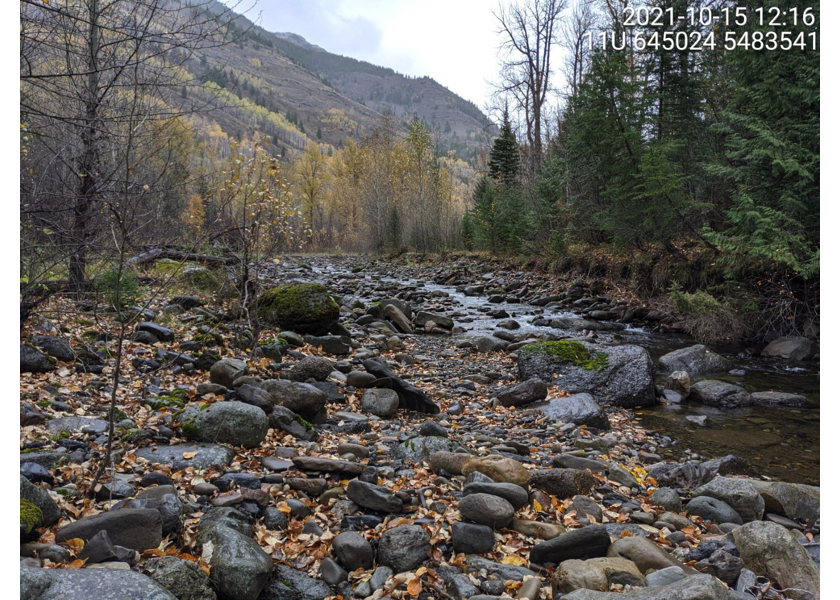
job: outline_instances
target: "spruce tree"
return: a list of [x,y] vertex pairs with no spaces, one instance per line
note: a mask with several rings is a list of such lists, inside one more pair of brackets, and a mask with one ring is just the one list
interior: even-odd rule
[[506,106],[503,116],[503,122],[500,136],[495,139],[490,153],[489,170],[490,175],[495,181],[504,185],[514,185],[518,180],[520,169],[520,158],[518,145],[510,123],[508,111]]

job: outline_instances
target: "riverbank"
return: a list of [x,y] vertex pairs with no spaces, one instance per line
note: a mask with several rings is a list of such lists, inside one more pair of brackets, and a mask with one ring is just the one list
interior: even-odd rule
[[[42,566],[116,565],[98,585],[148,585],[145,597],[184,596],[173,574],[183,572],[197,593],[250,599],[431,596],[458,600],[481,594],[534,600],[572,592],[571,598],[602,598],[581,589],[633,591],[628,597],[673,598],[678,590],[693,589],[697,598],[723,599],[745,590],[760,597],[766,585],[819,589],[819,490],[793,482],[767,484],[768,466],[720,448],[668,454],[684,433],[655,432],[637,415],[659,410],[666,391],[650,357],[693,344],[687,338],[655,331],[656,320],[622,321],[629,308],[587,280],[577,284],[533,272],[489,270],[486,264],[409,265],[358,257],[311,256],[266,263],[258,269],[264,287],[288,286],[258,307],[264,324],[255,353],[244,349],[248,328],[211,297],[179,294],[153,300],[127,347],[119,406],[117,462],[90,498],[84,497],[104,448],[114,339],[84,332],[94,320],[65,304],[51,330],[33,321],[21,340],[41,348],[45,360],[21,346],[21,495],[44,506],[23,535],[21,584],[36,586]],[[541,348],[574,364],[556,380],[556,362],[528,349]],[[56,587],[79,583],[60,568],[47,572]],[[733,354],[732,372],[764,358]],[[67,340],[74,355],[48,360],[63,347],[43,336]],[[562,392],[576,380],[587,386],[573,395]],[[770,551],[779,556],[771,569],[760,558]],[[526,374],[550,365],[544,381]],[[42,372],[24,372],[24,355]],[[282,330],[293,322],[304,336]],[[618,315],[596,321],[596,311]],[[777,411],[815,411],[807,406]]]

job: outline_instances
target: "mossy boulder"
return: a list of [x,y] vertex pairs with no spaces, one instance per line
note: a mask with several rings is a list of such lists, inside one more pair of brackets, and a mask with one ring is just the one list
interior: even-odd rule
[[33,484],[22,475],[20,475],[21,524],[25,524],[24,518],[25,508],[29,515],[34,513],[29,505],[34,506],[37,510],[38,517],[37,526],[44,526],[48,527],[56,523],[61,517],[61,512],[58,506],[52,499],[47,491]]
[[28,500],[21,498],[20,501],[20,520],[21,532],[25,534],[29,534],[43,522],[43,514],[40,508]]
[[528,344],[519,350],[518,364],[520,379],[524,381],[533,378],[538,378],[564,391],[575,394],[585,392],[592,394],[599,404],[631,407],[655,404],[654,365],[647,351],[643,347],[632,345],[609,346],[572,340],[561,340]]
[[318,335],[326,333],[337,323],[339,316],[339,307],[323,285],[315,283],[294,283],[279,286],[261,294],[258,300],[258,314],[262,322],[279,329],[288,329],[300,333]]

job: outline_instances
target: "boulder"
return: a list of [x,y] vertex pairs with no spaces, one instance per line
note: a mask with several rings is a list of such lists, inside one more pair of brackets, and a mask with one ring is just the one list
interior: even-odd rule
[[356,479],[351,481],[347,487],[347,497],[359,506],[380,512],[389,513],[401,513],[403,504],[402,501],[394,495],[385,487]]
[[320,381],[326,381],[327,379],[336,368],[332,361],[324,357],[318,356],[306,356],[293,364],[288,371],[288,378],[293,381],[298,382],[307,382],[311,380]]
[[738,408],[750,406],[753,404],[751,394],[739,386],[734,384],[716,380],[703,380],[692,385],[689,400],[712,406],[719,408]]
[[518,510],[529,503],[529,497],[527,491],[521,486],[511,483],[472,482],[465,485],[463,489],[464,496],[475,494],[490,494],[504,499],[510,503],[514,510]]
[[797,394],[769,391],[764,392],[753,392],[752,397],[753,403],[758,405],[770,407],[802,407],[808,405],[808,399],[804,396]]
[[217,600],[216,594],[210,586],[209,578],[200,568],[197,563],[172,556],[165,556],[150,559],[142,564],[143,570],[155,581],[175,595],[180,600]]
[[390,568],[396,573],[400,573],[416,569],[427,559],[428,553],[431,548],[431,541],[428,533],[420,525],[401,525],[388,530],[382,534],[379,546],[378,563]]
[[431,471],[436,474],[440,474],[442,470],[453,475],[458,475],[462,474],[463,465],[472,455],[465,452],[457,453],[445,451],[439,451],[432,454],[429,458],[429,462]]
[[744,523],[763,519],[765,503],[761,495],[747,480],[734,478],[722,477],[718,476],[708,483],[696,489],[693,495],[712,497],[724,502],[735,510],[740,516]]
[[367,359],[362,362],[366,370],[378,378],[386,378],[390,380],[392,389],[397,392],[400,400],[400,408],[405,408],[409,410],[430,414],[436,414],[440,412],[438,405],[431,400],[426,393],[393,374],[382,361],[375,359]]
[[693,377],[710,373],[721,372],[726,372],[732,369],[732,362],[714,352],[705,345],[698,344],[689,347],[676,350],[663,355],[658,362],[659,366],[667,372],[682,371]]
[[20,373],[43,373],[53,371],[56,367],[55,362],[44,353],[29,345],[25,344],[20,344]]
[[123,600],[127,598],[149,600],[182,600],[149,577],[131,570],[123,569],[49,569],[20,567],[19,598],[29,600]]
[[563,600],[730,600],[729,591],[726,585],[710,575],[702,574],[696,574],[685,578],[665,586],[639,588],[626,593],[614,593],[580,589],[563,596]]
[[44,526],[48,527],[54,525],[61,517],[61,512],[56,503],[52,499],[47,491],[34,485],[22,475],[20,475],[20,499],[30,502],[40,510],[41,516],[36,527]]
[[212,365],[210,369],[210,382],[215,384],[222,385],[229,389],[233,389],[233,382],[240,377],[248,373],[248,367],[244,360],[232,358],[223,358]]
[[642,574],[652,570],[657,570],[674,566],[680,567],[690,574],[695,571],[689,567],[684,566],[681,562],[652,541],[644,537],[638,536],[627,536],[619,539],[611,545],[606,556],[623,558],[633,562]]
[[643,347],[631,345],[609,346],[580,341],[562,340],[529,344],[519,349],[518,364],[520,379],[525,380],[537,377],[569,393],[590,392],[599,403],[628,407],[655,405],[654,367],[651,358]]
[[414,328],[408,317],[394,304],[389,304],[384,306],[384,313],[396,326],[402,333],[410,334],[414,332]]
[[690,394],[691,382],[689,374],[685,371],[674,371],[669,376],[665,384],[666,390],[670,390],[676,392],[681,398],[685,398]]
[[271,398],[274,404],[285,407],[309,421],[314,420],[319,413],[323,410],[327,402],[327,398],[324,392],[310,384],[280,379],[272,379],[261,382],[260,386]]
[[738,528],[726,536],[735,543],[745,567],[758,575],[768,577],[776,581],[788,596],[796,600],[807,600],[820,597],[820,572],[807,552],[790,531],[780,525],[766,521],[755,521]]
[[300,571],[279,563],[275,568],[261,595],[259,600],[321,600],[332,595],[330,587],[326,582],[311,577]]
[[58,337],[47,335],[38,335],[32,337],[30,340],[32,344],[40,348],[50,356],[62,362],[72,362],[75,358],[75,354],[72,348],[68,342]]
[[797,336],[789,336],[776,339],[768,344],[761,353],[764,356],[776,357],[798,361],[810,360],[818,351],[818,346],[812,341],[806,338]]
[[363,410],[381,418],[389,418],[395,415],[399,408],[400,400],[398,394],[394,390],[385,388],[373,388],[365,391],[361,397],[361,406]]
[[738,525],[743,524],[743,520],[737,511],[724,502],[715,498],[704,496],[697,496],[688,502],[685,508],[687,514],[700,516],[705,520],[712,521],[718,523],[734,523]]
[[269,428],[268,418],[263,410],[257,407],[240,402],[230,401],[215,402],[205,409],[187,410],[181,417],[181,428],[191,436],[203,442],[219,442],[247,448],[253,448],[257,446],[264,440]]
[[346,570],[352,572],[359,568],[367,570],[373,566],[374,555],[373,550],[369,542],[360,533],[349,531],[341,533],[334,538],[332,544],[333,550],[338,560]]
[[543,400],[547,397],[547,386],[541,379],[533,378],[515,385],[507,387],[495,393],[493,397],[497,398],[500,404],[505,407],[520,406]]
[[492,527],[473,523],[455,522],[451,525],[453,549],[454,553],[477,554],[484,554],[491,551],[495,544],[495,535]]
[[633,562],[622,558],[604,557],[586,560],[570,559],[561,563],[555,571],[551,581],[553,597],[559,594],[571,592],[577,589],[586,589],[604,591],[609,591],[612,584],[621,585],[644,586],[645,582],[642,574]]
[[[480,353],[500,352],[506,350],[510,343],[495,336],[482,336],[472,339],[472,345],[475,350]],[[522,377],[523,380],[530,379],[527,377]]]
[[321,335],[329,332],[337,322],[339,317],[339,307],[323,285],[315,283],[290,283],[273,288],[262,293],[257,300],[258,316],[264,324],[280,329],[288,329],[301,334]]
[[474,493],[463,497],[458,504],[458,508],[464,518],[470,521],[497,529],[505,528],[510,524],[514,513],[514,508],[508,501],[500,497],[484,493]]
[[427,322],[431,321],[438,327],[448,330],[452,330],[454,326],[454,322],[452,318],[442,314],[426,311],[419,311],[414,318],[414,324],[418,327],[424,327]]
[[304,339],[306,343],[320,349],[327,354],[341,356],[349,354],[351,350],[350,339],[346,337],[334,335],[320,336],[305,335]]
[[169,466],[174,470],[183,470],[189,467],[199,470],[214,466],[219,467],[226,467],[232,462],[235,453],[231,448],[216,444],[193,444],[185,443],[166,446],[147,446],[136,449],[134,453],[137,457],[148,461],[153,464],[157,464]]
[[782,515],[792,519],[802,519],[812,525],[820,518],[820,488],[808,485],[782,482],[770,482],[758,480],[746,480],[763,498],[766,512]]
[[284,406],[276,405],[272,411],[269,421],[270,426],[277,431],[282,431],[293,436],[295,439],[307,441],[314,441],[318,439],[318,432],[313,425]]
[[530,480],[530,472],[518,461],[498,455],[491,455],[482,457],[473,456],[467,459],[462,466],[462,475],[468,475],[475,471],[477,471],[489,477],[496,482],[505,482],[527,487]]
[[556,496],[560,499],[570,498],[580,494],[587,494],[597,485],[597,481],[590,472],[584,470],[563,468],[552,468],[550,469],[539,469],[530,471],[530,482],[532,487]]
[[55,536],[55,542],[60,543],[75,538],[89,540],[102,530],[107,532],[113,544],[121,546],[142,552],[148,549],[157,548],[162,540],[162,522],[160,512],[154,509],[142,508],[128,508],[120,510],[116,510],[89,516],[63,526],[58,529]]
[[214,587],[221,597],[242,600],[257,600],[272,572],[274,562],[251,537],[233,528],[226,526],[221,520],[200,523],[197,543],[202,547],[202,558],[209,564],[211,577]]
[[561,563],[566,560],[602,557],[606,555],[611,543],[611,538],[606,528],[600,525],[592,525],[578,529],[570,530],[552,539],[536,544],[530,554],[530,561],[537,564],[554,563]]
[[128,508],[148,508],[156,510],[161,514],[162,532],[164,536],[175,532],[179,529],[182,504],[173,485],[160,485],[141,490],[133,499],[124,500],[110,510]]
[[600,429],[609,429],[610,425],[603,407],[595,399],[590,393],[579,393],[571,396],[551,399],[547,404],[537,407],[548,419],[565,423],[573,423],[577,425],[586,425]]

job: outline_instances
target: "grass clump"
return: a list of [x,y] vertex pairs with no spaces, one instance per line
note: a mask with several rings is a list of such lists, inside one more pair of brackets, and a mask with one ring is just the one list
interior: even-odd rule
[[529,352],[538,352],[548,357],[555,362],[566,362],[590,371],[600,372],[606,369],[609,365],[607,353],[592,352],[580,342],[565,340],[540,342],[526,346],[521,350]]

